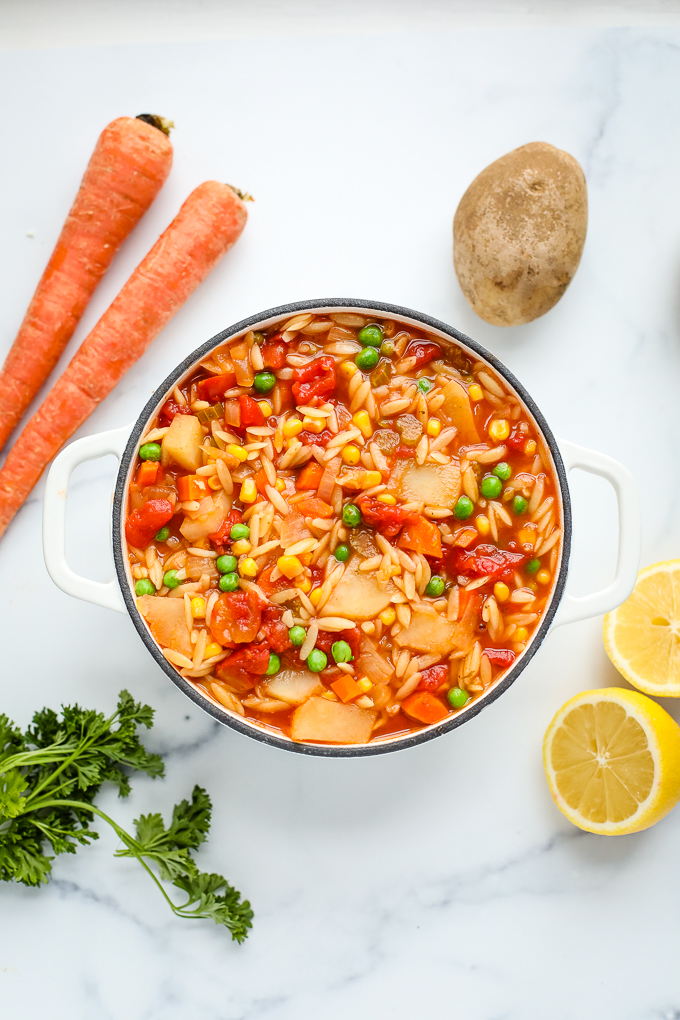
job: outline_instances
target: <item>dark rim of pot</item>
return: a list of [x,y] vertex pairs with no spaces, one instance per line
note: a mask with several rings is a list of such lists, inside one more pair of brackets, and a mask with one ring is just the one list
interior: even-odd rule
[[[275,747],[302,754],[326,757],[352,757],[382,754],[415,746],[455,729],[495,702],[512,684],[534,656],[550,628],[565,589],[570,554],[572,523],[570,496],[565,469],[556,440],[536,403],[507,367],[477,342],[448,324],[412,309],[378,301],[346,298],[329,298],[295,302],[267,309],[230,326],[201,345],[170,373],[147,403],[132,430],[118,472],[113,508],[112,534],[113,554],[118,578],[124,601],[135,628],[155,661],[177,687],[199,707],[220,722],[245,735]],[[326,308],[355,308],[408,318],[445,334],[493,366],[519,396],[533,416],[552,454],[560,486],[563,512],[562,556],[550,603],[538,628],[525,651],[508,672],[489,692],[469,707],[438,724],[410,734],[363,745],[330,745],[299,743],[253,724],[209,701],[166,660],[150,633],[138,609],[128,581],[122,534],[122,520],[129,467],[137,451],[139,439],[160,402],[159,393],[164,397],[191,368],[214,348],[236,334],[241,333],[261,322],[302,312]]]

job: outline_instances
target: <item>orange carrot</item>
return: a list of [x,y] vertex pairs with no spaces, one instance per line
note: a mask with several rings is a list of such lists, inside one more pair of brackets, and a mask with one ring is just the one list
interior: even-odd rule
[[0,449],[53,368],[71,337],[93,293],[119,247],[151,204],[168,175],[172,161],[172,146],[167,135],[170,125],[161,118],[142,114],[140,118],[122,117],[109,124],[99,137],[75,200],[0,375]]
[[442,554],[441,537],[438,527],[431,521],[423,517],[415,517],[407,521],[402,530],[398,543],[398,547],[416,551],[424,555],[441,558]]
[[363,690],[353,677],[346,674],[343,674],[330,685],[333,690],[343,703],[346,703],[361,695]]
[[8,456],[0,474],[0,536],[36,483],[47,464],[144,352],[159,332],[240,236],[247,218],[246,204],[232,187],[209,180],[196,188],[184,203],[176,217],[140,264],[92,331],[35,415],[30,419]]
[[409,716],[421,723],[429,725],[440,721],[449,715],[449,711],[439,698],[427,691],[418,691],[405,698],[402,704],[403,711]]

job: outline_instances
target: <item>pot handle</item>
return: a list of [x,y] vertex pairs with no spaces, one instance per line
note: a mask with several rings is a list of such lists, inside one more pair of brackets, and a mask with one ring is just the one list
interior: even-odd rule
[[621,604],[630,594],[636,582],[639,565],[641,538],[641,519],[636,485],[630,472],[617,461],[600,453],[558,438],[558,443],[567,474],[575,467],[605,478],[613,487],[616,493],[618,506],[619,536],[617,566],[615,576],[610,585],[602,590],[583,597],[576,597],[564,592],[553,626],[576,622],[606,613]]
[[132,426],[122,428],[82,438],[67,446],[55,459],[47,477],[43,513],[43,545],[44,557],[48,572],[55,584],[67,594],[102,607],[124,613],[126,609],[120,590],[117,579],[105,583],[99,582],[77,575],[68,565],[65,554],[65,523],[68,486],[71,474],[75,468],[83,462],[110,454],[114,455],[120,460],[125,449]]

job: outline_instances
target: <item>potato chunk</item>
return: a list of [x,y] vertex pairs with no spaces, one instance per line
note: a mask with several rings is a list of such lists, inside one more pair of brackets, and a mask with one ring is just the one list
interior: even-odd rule
[[193,651],[186,623],[183,599],[152,596],[144,595],[137,600],[138,607],[157,643],[163,648],[169,648],[191,658]]
[[448,654],[453,648],[456,625],[440,615],[415,612],[413,616],[410,625],[399,633],[394,639],[397,645],[407,647],[414,651],[421,652],[431,652],[436,651],[443,655]]
[[464,386],[453,378],[443,389],[445,400],[437,414],[448,424],[455,426],[459,431],[463,442],[470,444],[479,444],[480,440],[468,394]]
[[261,686],[266,693],[268,697],[284,701],[292,705],[300,705],[313,694],[322,693],[323,687],[318,676],[307,670],[302,671],[290,669],[284,669],[279,673],[263,682]]
[[405,502],[422,501],[429,505],[452,507],[460,496],[460,472],[458,463],[454,460],[448,464],[437,464],[431,463],[419,465],[413,460],[398,460],[391,474],[387,491]]
[[203,434],[200,422],[196,416],[179,414],[172,420],[169,430],[163,438],[162,445],[164,453],[172,459],[178,465],[188,471],[195,472],[201,464],[200,448],[203,440]]
[[378,587],[375,573],[362,573],[358,570],[361,559],[355,555],[350,562],[347,569],[323,610],[321,616],[339,616],[359,620],[371,619],[386,608],[396,589],[392,582],[388,581],[384,589]]
[[186,515],[180,527],[181,534],[190,542],[194,542],[218,531],[230,511],[230,500],[222,489],[213,496],[203,501],[206,505],[205,510],[193,518]]
[[376,713],[369,709],[362,709],[352,704],[344,704],[317,697],[312,697],[293,712],[291,723],[291,736],[294,741],[316,741],[340,744],[354,744],[367,743],[370,738]]

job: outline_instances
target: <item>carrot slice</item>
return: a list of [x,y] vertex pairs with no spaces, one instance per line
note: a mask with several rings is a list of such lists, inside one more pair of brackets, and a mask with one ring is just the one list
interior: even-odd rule
[[134,272],[110,307],[101,318],[37,412],[29,421],[10,452],[0,474],[0,536],[23,503],[48,463],[144,352],[156,336],[240,236],[247,218],[246,206],[233,187],[209,180],[196,188],[184,203],[177,216]]
[[344,704],[363,694],[362,689],[356,681],[350,675],[344,674],[329,685]]
[[300,490],[313,489],[318,489],[324,469],[318,462],[312,461],[305,466],[300,473],[296,481],[296,488]]
[[0,375],[0,449],[62,354],[102,277],[120,246],[150,206],[167,177],[172,163],[172,146],[165,132],[170,131],[161,118],[152,118],[155,126],[139,118],[121,117],[109,124],[101,133],[85,173],[78,193]]
[[156,483],[160,467],[159,461],[144,461],[140,466],[135,480],[140,489]]
[[438,722],[447,717],[450,713],[439,698],[427,691],[417,691],[404,699],[402,706],[404,712],[415,720],[424,724],[432,724]]
[[414,517],[403,526],[398,542],[400,548],[408,549],[424,555],[438,558],[442,557],[441,535],[436,524],[424,517]]
[[334,513],[333,507],[317,497],[307,497],[299,501],[296,505],[296,509],[305,517],[322,518],[322,519],[331,517]]

